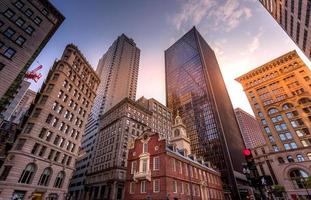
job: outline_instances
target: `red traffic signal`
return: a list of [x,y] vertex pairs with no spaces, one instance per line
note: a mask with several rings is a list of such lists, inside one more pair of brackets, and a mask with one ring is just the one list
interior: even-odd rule
[[248,149],[244,149],[243,151],[243,155],[246,156],[250,156],[251,155],[251,151]]

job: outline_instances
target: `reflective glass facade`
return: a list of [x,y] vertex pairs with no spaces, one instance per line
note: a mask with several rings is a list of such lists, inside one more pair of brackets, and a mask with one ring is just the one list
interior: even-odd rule
[[165,52],[166,84],[167,106],[172,109],[175,115],[178,109],[187,129],[191,143],[191,151],[198,156],[202,156],[206,160],[221,171],[225,190],[230,191],[233,199],[239,199],[237,187],[233,171],[242,171],[242,163],[245,162],[242,152],[244,145],[227,91],[214,53],[195,28],[193,28],[167,50]]

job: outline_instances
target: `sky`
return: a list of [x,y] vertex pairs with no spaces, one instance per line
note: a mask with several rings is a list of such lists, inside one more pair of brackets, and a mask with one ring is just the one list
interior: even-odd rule
[[98,61],[117,37],[123,33],[134,40],[141,51],[137,94],[137,98],[144,96],[148,98],[153,97],[165,105],[165,96],[164,51],[189,30],[195,26],[215,52],[230,97],[234,108],[239,107],[253,115],[251,108],[240,84],[233,79],[263,64],[290,51],[295,49],[310,68],[311,63],[257,0],[129,0],[87,0],[50,0],[55,7],[64,15],[66,19],[31,66],[31,70],[40,64],[44,67],[41,71],[43,77],[36,83],[32,82],[31,89],[38,91],[46,77],[48,71],[56,59],[60,58],[65,46],[70,43],[76,44],[92,66],[96,69]]

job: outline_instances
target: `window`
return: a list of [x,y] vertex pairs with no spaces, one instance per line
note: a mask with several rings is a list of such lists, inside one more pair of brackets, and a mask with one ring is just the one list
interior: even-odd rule
[[31,17],[33,15],[33,11],[29,9],[28,8],[25,12],[26,16]]
[[143,144],[143,153],[147,153],[148,151],[148,143],[146,142],[144,143]]
[[269,134],[272,132],[270,131],[269,127],[266,127],[264,128],[266,133]]
[[16,51],[13,49],[9,47],[10,48],[7,48],[3,54],[4,56],[10,59],[15,55]]
[[12,167],[12,166],[7,165],[5,166],[4,167],[4,168],[0,177],[1,182],[2,181],[5,181],[10,172],[10,171]]
[[11,18],[16,14],[10,9],[8,9],[4,12],[4,16],[5,16],[10,19]]
[[177,181],[174,180],[173,183],[173,193],[177,193]]
[[290,143],[292,149],[297,149],[297,144],[295,142],[291,142],[293,143]]
[[48,11],[45,9],[43,9],[42,12],[43,15],[47,16],[48,15]]
[[52,114],[49,114],[46,120],[46,123],[50,124],[52,122],[53,116]]
[[264,117],[262,113],[263,112],[258,112],[258,116],[261,118]]
[[24,37],[20,36],[19,35],[15,41],[17,44],[21,46],[25,43],[26,39]]
[[27,123],[27,124],[24,130],[24,133],[30,133],[34,126],[34,123]]
[[34,155],[36,154],[38,150],[40,145],[37,143],[35,143],[32,149],[31,154],[35,154]]
[[135,190],[135,182],[130,182],[130,194],[134,194]]
[[294,158],[293,160],[292,156],[288,155],[290,156],[287,156],[287,159],[289,163],[290,163],[294,162]]
[[147,159],[143,159],[142,162],[142,172],[145,172],[146,174],[147,170]]
[[153,170],[159,170],[160,168],[160,160],[158,156],[156,157],[154,157],[153,160]]
[[141,181],[141,193],[146,193],[146,181]]
[[278,157],[278,161],[280,165],[281,164],[285,163],[284,159],[282,157]]
[[37,118],[40,114],[42,110],[41,108],[36,108],[33,113],[32,116],[32,117]]
[[310,161],[311,159],[311,152],[307,153],[307,156]]
[[37,17],[34,18],[34,23],[38,25],[41,24],[42,20],[41,18],[37,16]]
[[285,149],[287,150],[291,149],[290,145],[287,143],[285,143],[284,146]]
[[305,182],[307,179],[309,175],[308,173],[303,170],[299,169],[296,169],[290,172],[290,177],[293,183],[293,184],[295,187],[296,188],[304,189],[305,187]]
[[28,26],[25,30],[25,32],[31,35],[34,31],[34,28],[32,26]]
[[18,18],[15,22],[16,25],[20,27],[22,27],[24,24],[25,22],[26,21],[21,18]]
[[15,147],[15,150],[22,150],[23,147],[26,141],[26,139],[19,139]]
[[304,147],[308,147],[309,146],[307,142],[305,140],[301,140],[301,142]]
[[303,162],[304,161],[304,157],[300,154],[299,154],[295,157],[297,157],[297,161],[299,162]]
[[279,150],[279,149],[276,145],[272,145],[273,150],[274,152],[278,152]]
[[131,174],[133,174],[137,171],[136,166],[137,166],[137,162],[135,161],[133,161],[131,167]]
[[24,7],[24,3],[20,1],[18,1],[14,4],[18,9],[22,9]]
[[279,112],[276,108],[272,108],[268,110],[268,114],[271,115],[275,113]]
[[[6,66],[2,62],[0,62],[0,71]],[[1,46],[1,45],[0,45]],[[1,48],[1,47],[0,48]]]
[[24,169],[20,178],[18,182],[19,183],[30,184],[34,175],[36,168],[35,164],[31,163],[27,165],[25,169]]
[[52,91],[54,87],[54,85],[53,84],[49,84],[47,87],[46,92],[48,93]]
[[41,157],[43,157],[47,147],[46,146],[42,146],[40,151],[38,155]]
[[4,32],[3,34],[8,38],[11,38],[15,33],[15,31],[13,29],[9,28],[7,28]]
[[54,187],[57,188],[61,188],[64,180],[65,174],[62,170],[61,172],[59,172],[55,180]]
[[283,105],[282,108],[284,110],[285,110],[289,109],[293,107],[293,105],[289,103],[287,103]]
[[48,184],[50,177],[52,173],[52,172],[51,168],[46,168],[41,175],[39,180],[38,185],[47,186],[48,186]]
[[51,149],[49,155],[48,154],[48,158],[50,161],[53,157],[55,152],[55,150]]
[[159,179],[155,179],[154,181],[153,179],[153,192],[158,193],[160,190],[160,180]]

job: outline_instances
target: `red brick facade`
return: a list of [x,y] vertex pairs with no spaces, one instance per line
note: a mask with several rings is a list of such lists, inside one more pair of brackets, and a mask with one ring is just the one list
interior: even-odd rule
[[[126,176],[125,199],[130,200],[148,199],[148,197],[153,200],[162,200],[171,199],[186,200],[191,199],[195,200],[212,199],[223,199],[222,182],[221,184],[220,173],[202,164],[194,158],[192,159],[187,156],[183,156],[180,150],[173,148],[173,145],[167,145],[166,140],[159,138],[158,133],[145,133],[134,141],[131,146],[129,151],[127,172]],[[143,152],[144,148],[145,144],[145,152]]]

